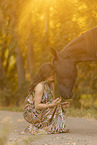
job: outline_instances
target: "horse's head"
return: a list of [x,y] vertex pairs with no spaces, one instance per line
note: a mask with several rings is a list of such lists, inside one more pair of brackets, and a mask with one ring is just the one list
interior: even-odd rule
[[75,66],[70,59],[64,59],[64,58],[60,56],[59,51],[58,53],[55,49],[51,48],[51,53],[52,53],[54,57],[53,62],[55,71],[58,84],[59,94],[60,92],[61,97],[63,97],[65,99],[70,99],[72,96],[73,95],[72,90],[76,79],[77,71]]

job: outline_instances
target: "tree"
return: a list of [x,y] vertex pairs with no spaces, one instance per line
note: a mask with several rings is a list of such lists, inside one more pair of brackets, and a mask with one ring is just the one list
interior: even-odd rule
[[5,72],[1,61],[1,57],[0,59],[0,89],[4,89],[6,86],[6,79]]

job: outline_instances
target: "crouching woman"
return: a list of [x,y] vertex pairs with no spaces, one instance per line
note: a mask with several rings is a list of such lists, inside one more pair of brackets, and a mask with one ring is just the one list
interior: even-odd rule
[[25,119],[29,124],[24,130],[23,133],[27,133],[28,132],[32,134],[41,134],[42,132],[54,134],[55,133],[64,133],[69,131],[65,129],[66,123],[66,114],[65,107],[69,107],[69,103],[67,102],[65,102],[61,103],[61,98],[59,98],[55,99],[54,94],[54,69],[52,64],[50,63],[46,63],[41,67],[39,72],[35,78],[33,80],[31,84],[29,93],[26,99],[26,106],[25,106],[23,115]]

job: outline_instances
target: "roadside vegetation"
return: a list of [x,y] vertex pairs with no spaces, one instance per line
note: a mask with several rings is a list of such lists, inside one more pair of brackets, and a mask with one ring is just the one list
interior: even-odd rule
[[[31,82],[34,77],[37,73],[41,65],[44,63],[52,60],[52,56],[50,53],[50,47],[54,47],[58,51],[62,50],[70,41],[81,34],[85,31],[97,25],[97,1],[93,0],[91,6],[91,0],[73,0],[75,1],[69,0],[44,0],[46,1],[40,0],[19,0],[21,1],[13,0],[14,1],[6,0],[1,0],[0,3],[0,104],[1,108],[0,109],[14,111],[22,111],[25,103],[25,99],[28,93],[28,89]],[[90,116],[94,115],[97,109],[97,62],[86,62],[80,63],[77,67],[78,71],[78,75],[74,89],[73,97],[71,101],[71,105],[70,110],[68,114],[71,116],[85,116],[91,114]],[[56,97],[60,96],[59,95],[56,87]]]

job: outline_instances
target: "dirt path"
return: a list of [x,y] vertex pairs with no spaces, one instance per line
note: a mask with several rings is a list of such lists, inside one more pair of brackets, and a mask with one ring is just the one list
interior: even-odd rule
[[0,145],[6,144],[7,145],[44,145],[97,145],[97,120],[92,119],[74,118],[68,118],[67,121],[67,127],[65,127],[70,129],[70,133],[55,134],[49,135],[19,135],[20,132],[26,127],[27,123],[23,118],[22,113],[10,112],[4,111],[0,111]]

